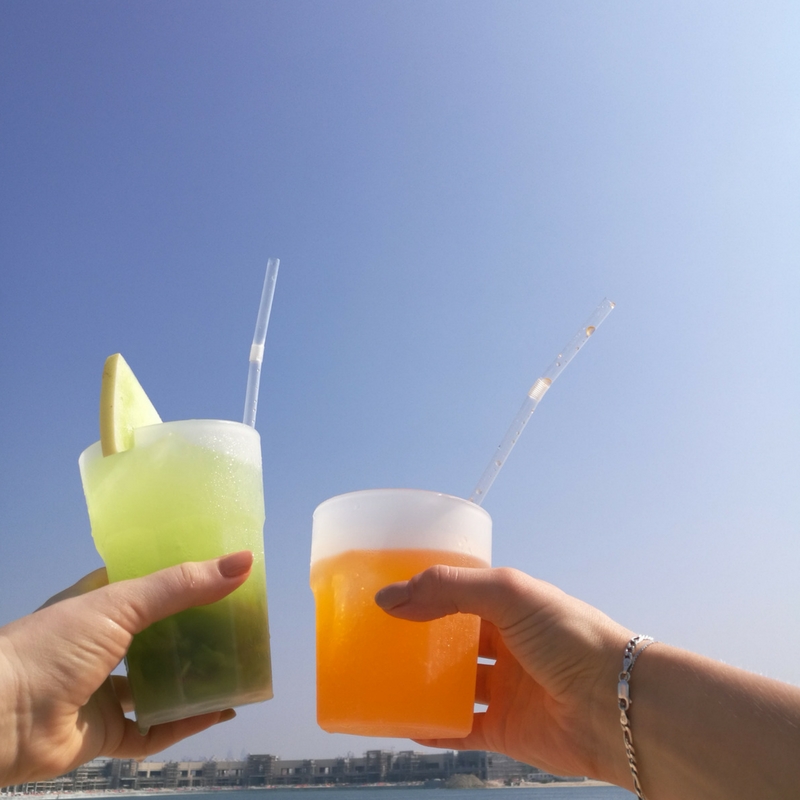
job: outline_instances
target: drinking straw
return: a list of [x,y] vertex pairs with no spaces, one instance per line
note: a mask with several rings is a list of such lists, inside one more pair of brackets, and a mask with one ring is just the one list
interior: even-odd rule
[[581,328],[569,341],[553,361],[531,387],[519,411],[513,420],[505,436],[477,484],[469,500],[477,505],[481,504],[532,414],[546,392],[615,306],[614,302],[604,299]]
[[250,349],[248,377],[243,422],[251,427],[255,427],[261,369],[264,352],[264,347],[280,261],[279,259],[269,258],[267,264],[266,271],[255,328],[253,341]]

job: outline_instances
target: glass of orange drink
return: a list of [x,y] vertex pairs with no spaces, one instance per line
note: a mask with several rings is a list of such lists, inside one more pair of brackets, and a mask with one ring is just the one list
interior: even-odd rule
[[430,491],[407,489],[374,489],[336,496],[320,504],[314,512],[310,580],[316,603],[317,678],[317,717],[320,727],[329,732],[388,737],[437,738],[466,736],[472,728],[480,621],[475,615],[456,614],[428,622],[411,622],[392,617],[375,605],[376,591],[393,582],[407,579],[436,564],[469,567],[491,566],[491,517],[482,507],[461,498]]

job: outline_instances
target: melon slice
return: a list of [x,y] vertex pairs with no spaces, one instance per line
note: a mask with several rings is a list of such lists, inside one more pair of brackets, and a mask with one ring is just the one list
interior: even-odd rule
[[142,426],[160,423],[161,418],[131,369],[121,355],[117,353],[108,357],[105,363],[102,378],[100,404],[100,439],[103,456],[112,455],[130,449],[134,442],[134,429]]

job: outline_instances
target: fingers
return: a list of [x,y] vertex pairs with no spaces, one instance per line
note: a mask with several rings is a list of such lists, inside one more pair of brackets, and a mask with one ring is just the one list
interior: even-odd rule
[[105,567],[101,567],[88,574],[71,586],[63,590],[50,598],[36,610],[40,610],[56,603],[62,600],[81,595],[108,584],[107,572]]
[[558,589],[512,569],[481,569],[440,566],[431,567],[408,581],[392,584],[379,591],[375,598],[377,604],[393,616],[416,621],[427,621],[458,612],[476,614],[501,629],[508,628],[545,602],[545,597]]
[[128,677],[121,675],[111,675],[110,680],[116,697],[124,713],[128,713],[134,711],[134,706],[133,699],[129,684]]
[[413,739],[419,744],[425,746],[450,750],[491,750],[484,733],[484,727],[485,713],[477,713],[473,715],[473,724],[472,731],[465,737],[461,739],[450,738],[430,739]]
[[478,655],[483,658],[490,659],[497,659],[497,642],[499,635],[497,628],[494,624],[484,619],[481,621],[479,645]]
[[491,672],[495,666],[484,664],[478,664],[476,678],[475,702],[484,705],[488,705],[490,701]]
[[237,714],[232,708],[153,726],[146,734],[141,734],[135,722],[129,719],[125,719],[122,739],[113,752],[106,754],[114,757],[143,759],[148,756],[161,751],[186,738],[221,723],[233,719]]
[[156,572],[144,577],[113,583],[85,598],[107,617],[113,620],[130,634],[136,634],[155,622],[191,607],[208,604],[223,598],[237,588],[247,579],[253,562],[253,554],[247,550],[212,560],[201,562],[188,562]]
[[159,725],[152,727],[146,735],[148,742],[148,755],[161,751],[181,740],[221,723],[235,718],[236,712],[232,709],[227,709],[219,712],[215,712]]

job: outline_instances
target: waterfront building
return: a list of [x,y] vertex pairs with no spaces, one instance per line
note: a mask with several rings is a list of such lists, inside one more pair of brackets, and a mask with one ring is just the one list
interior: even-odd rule
[[361,757],[288,760],[269,754],[253,754],[242,760],[169,761],[165,762],[112,759],[97,759],[53,780],[34,782],[0,789],[0,794],[59,793],[132,790],[137,792],[161,789],[214,789],[280,786],[347,785],[390,783],[420,783],[443,782],[456,775],[473,775],[484,781],[518,782],[522,780],[548,780],[553,778],[533,767],[500,754],[483,751],[451,751],[424,753],[408,750],[401,751],[369,750]]

